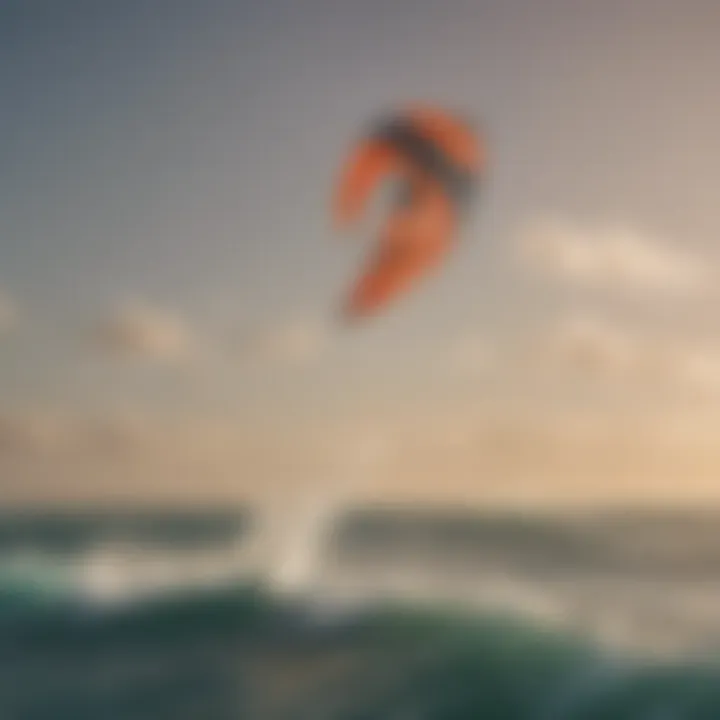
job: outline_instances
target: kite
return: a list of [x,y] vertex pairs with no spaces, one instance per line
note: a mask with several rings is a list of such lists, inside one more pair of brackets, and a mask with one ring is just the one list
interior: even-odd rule
[[374,124],[352,150],[342,169],[334,194],[332,210],[335,227],[340,231],[358,223],[371,198],[380,185],[390,179],[394,181],[396,191],[379,237],[366,266],[343,303],[341,314],[345,321],[356,320],[380,312],[429,273],[440,266],[454,245],[485,164],[485,147],[477,129],[466,119],[442,109],[429,106],[416,106],[384,118]]

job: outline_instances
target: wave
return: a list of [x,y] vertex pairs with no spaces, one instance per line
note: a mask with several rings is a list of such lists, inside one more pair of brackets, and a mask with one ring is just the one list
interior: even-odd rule
[[[112,534],[101,524],[72,544],[14,542],[0,557],[0,717],[62,720],[66,718],[179,719],[369,718],[472,718],[545,720],[720,717],[720,669],[714,655],[683,651],[663,661],[641,640],[643,620],[656,623],[647,632],[655,640],[668,627],[684,641],[710,638],[718,616],[718,588],[702,562],[695,576],[677,573],[678,562],[658,564],[644,577],[636,578],[615,546],[619,528],[582,526],[580,534],[552,520],[536,526],[505,519],[479,519],[464,526],[455,519],[436,530],[436,518],[400,522],[375,515],[370,533],[362,525],[339,551],[327,517],[313,508],[279,553],[279,562],[261,567],[234,530],[205,543],[196,531],[160,543],[152,522],[139,534],[137,523],[112,525],[130,530]],[[663,527],[642,547],[662,547],[657,558],[667,558],[669,540],[696,543],[682,557],[712,556],[716,541],[694,521],[683,524],[683,532]],[[594,550],[562,558],[557,549],[589,548]],[[469,560],[455,568],[450,561],[467,549]],[[639,545],[638,522],[632,522],[633,546]],[[554,565],[537,567],[537,559],[552,556]],[[596,559],[593,573],[588,573],[588,557]]]
[[71,605],[46,606],[20,622],[0,625],[0,716],[11,718],[111,718],[133,720],[145,718],[240,718],[247,720],[317,717],[342,719],[420,717],[431,720],[469,718],[545,720],[720,717],[720,668],[709,663],[652,663],[610,653],[593,645],[588,638],[559,633],[516,617],[389,603],[347,615],[340,623],[324,624],[288,598],[277,598],[259,584],[220,589],[196,590],[96,612]]
[[720,649],[720,579],[714,559],[720,550],[720,538],[714,516],[589,519],[530,518],[376,510],[341,515],[334,506],[310,502],[308,507],[278,518],[261,532],[247,538],[247,515],[218,514],[128,513],[11,517],[0,523],[0,537],[6,538],[5,552],[0,554],[0,603],[28,608],[54,602],[72,602],[97,609],[137,603],[196,590],[217,591],[262,576],[276,594],[303,600],[318,617],[343,616],[350,610],[390,599],[465,607],[475,612],[507,610],[566,631],[588,633],[607,645],[664,654],[713,653]]

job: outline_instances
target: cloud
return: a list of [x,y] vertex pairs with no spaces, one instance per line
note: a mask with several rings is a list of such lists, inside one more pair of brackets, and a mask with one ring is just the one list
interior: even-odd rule
[[702,258],[622,226],[609,226],[586,227],[574,223],[556,220],[540,222],[526,228],[521,234],[520,246],[523,259],[531,267],[546,274],[579,286],[600,289],[640,290],[675,295],[692,295],[704,293],[711,287],[711,271]]
[[675,354],[676,373],[682,382],[693,389],[705,392],[720,393],[720,348],[716,342],[701,343],[683,349]]
[[448,358],[450,369],[455,372],[465,374],[477,374],[487,371],[492,364],[495,356],[494,347],[487,339],[473,333],[467,333],[457,339],[455,343],[451,345]]
[[26,410],[22,412],[5,413],[0,416],[0,457],[44,457],[67,448],[75,428],[66,415],[46,411]]
[[84,415],[76,412],[55,410],[45,408],[8,411],[0,415],[0,460],[14,459],[27,460],[60,459],[71,460],[96,458],[105,461],[132,457],[142,452],[149,458],[155,448],[166,452],[172,443],[161,448],[163,433],[167,431],[171,424],[153,423],[142,415],[125,413],[102,413],[98,415]]
[[[655,387],[662,392],[669,390],[690,391],[712,396],[720,392],[720,346],[717,342],[679,337],[653,336],[603,316],[588,312],[570,315],[557,323],[541,341],[540,353],[551,366],[563,372],[571,370],[590,377],[630,381],[637,387]],[[538,353],[533,351],[532,356],[537,359]]]
[[665,339],[646,340],[643,344],[639,345],[634,370],[636,378],[649,382],[655,381],[659,388],[672,388],[708,398],[720,397],[720,348],[715,341],[684,341]]
[[598,413],[589,408],[582,411],[494,411],[486,407],[469,414],[410,414],[390,421],[373,416],[322,426],[307,423],[294,429],[260,428],[224,418],[147,415],[86,415],[69,412],[7,412],[0,417],[0,472],[5,502],[59,501],[70,502],[240,502],[247,499],[291,506],[308,498],[308,493],[325,497],[339,506],[346,502],[481,502],[484,506],[514,504],[551,505],[592,501],[720,499],[717,477],[720,461],[716,432],[720,410],[703,406],[701,413],[653,414]]
[[95,328],[94,337],[97,346],[109,355],[126,359],[140,359],[157,362],[170,363],[187,358],[193,348],[190,330],[182,319],[166,311],[152,307],[142,302],[128,302],[119,306]]
[[297,366],[306,365],[315,361],[320,357],[326,348],[329,340],[326,330],[319,323],[309,320],[294,320],[270,329],[265,329],[257,333],[248,336],[242,344],[241,349],[245,357],[253,362]]
[[[720,467],[720,451],[707,430],[712,426],[702,418],[689,418],[689,431],[679,435],[670,421],[675,416],[656,417],[647,412],[622,413],[610,411],[563,411],[540,408],[530,410],[490,412],[484,417],[449,419],[442,436],[433,425],[404,434],[395,432],[396,444],[388,458],[376,469],[376,477],[368,478],[368,494],[376,493],[387,502],[481,502],[484,506],[507,505],[557,506],[588,503],[688,501],[702,497],[720,499],[715,478]],[[448,445],[450,431],[465,441]]]
[[[0,414],[0,475],[5,502],[61,501],[104,502],[111,500],[135,503],[160,500],[176,503],[190,502],[242,501],[246,496],[257,497],[265,495],[275,488],[288,490],[308,486],[318,478],[335,478],[328,465],[338,461],[324,438],[314,437],[305,425],[291,431],[274,429],[268,430],[233,418],[176,414],[86,413],[70,410],[63,412],[12,409]],[[293,468],[291,485],[286,482],[288,466]]]
[[629,373],[638,361],[639,353],[637,342],[629,332],[606,319],[598,316],[575,314],[561,321],[551,332],[546,344],[550,356],[564,365],[587,373],[618,376]]

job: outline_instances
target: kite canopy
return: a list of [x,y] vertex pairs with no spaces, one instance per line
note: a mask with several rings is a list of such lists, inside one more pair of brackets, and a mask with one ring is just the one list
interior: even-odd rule
[[442,109],[419,105],[382,119],[374,125],[353,149],[342,170],[335,192],[332,214],[337,228],[344,229],[357,222],[375,190],[389,177],[396,180],[400,190],[391,208],[373,253],[343,306],[344,319],[356,319],[380,311],[443,261],[453,245],[463,218],[485,164],[484,146],[477,131],[469,121]]

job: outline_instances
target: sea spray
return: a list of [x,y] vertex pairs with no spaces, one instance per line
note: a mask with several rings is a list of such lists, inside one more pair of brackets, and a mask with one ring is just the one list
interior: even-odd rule
[[380,434],[367,432],[356,437],[350,442],[339,442],[333,451],[333,460],[325,476],[302,487],[300,495],[290,492],[263,507],[260,543],[270,547],[271,551],[265,554],[264,576],[275,593],[289,597],[313,597],[318,603],[327,588],[321,590],[323,554],[336,527],[345,513],[353,504],[364,484],[369,483],[378,464],[383,458],[387,448],[386,439]]

